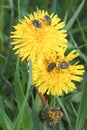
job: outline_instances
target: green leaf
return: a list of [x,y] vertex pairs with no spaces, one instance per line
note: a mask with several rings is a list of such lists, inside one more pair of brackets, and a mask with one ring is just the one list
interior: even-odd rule
[[62,121],[61,119],[57,124],[53,126],[53,130],[65,130],[65,127],[63,122]]
[[74,45],[78,51],[80,55],[80,56],[87,64],[87,57],[80,49],[78,45],[74,39],[72,34],[70,34],[72,41],[74,44]]
[[65,130],[64,125],[62,121],[60,121],[59,124],[60,130]]
[[82,130],[83,125],[87,116],[87,73],[85,73],[83,82],[83,86],[84,88],[83,93],[81,99],[81,100],[78,111],[77,117],[75,130]]
[[68,113],[63,103],[59,97],[57,95],[56,97],[57,101],[60,105],[66,117],[67,121],[69,125],[69,130],[72,130],[72,126],[70,120]]
[[[35,101],[33,95],[32,96],[32,112],[33,124],[33,130],[41,130],[41,126],[39,116],[39,112],[37,110],[37,104],[36,106]],[[38,107],[38,109],[39,109],[39,108]]]
[[67,30],[69,30],[72,26],[80,13],[81,10],[85,2],[85,0],[83,0],[79,6],[75,12],[74,10],[74,14],[67,24],[65,28]]
[[13,130],[13,125],[10,119],[7,115],[3,105],[1,97],[0,98],[0,119],[3,125],[4,126],[1,126],[6,128],[6,130]]
[[[14,127],[15,129],[16,130],[19,128],[21,120],[22,118],[22,123],[24,130],[31,130],[32,128],[32,118],[29,108],[26,106],[25,105],[26,101],[25,100],[23,89],[20,78],[19,69],[19,59],[18,59],[16,68],[15,77],[15,89],[16,99],[18,106],[19,112],[20,112],[17,118],[19,119],[17,119],[19,123],[18,124],[16,120],[15,125]],[[28,83],[27,94],[26,94],[28,98],[28,96],[30,87],[32,74],[31,72],[32,68],[30,64],[30,70]],[[23,114],[23,118],[22,116]]]
[[6,59],[4,55],[0,53],[0,58],[5,60]]
[[51,11],[56,12],[57,10],[58,5],[58,1],[56,0],[54,0],[52,3]]
[[5,57],[5,61],[2,71],[3,74],[7,73],[8,69],[10,65],[12,54],[12,50],[9,50],[9,52],[6,58]]

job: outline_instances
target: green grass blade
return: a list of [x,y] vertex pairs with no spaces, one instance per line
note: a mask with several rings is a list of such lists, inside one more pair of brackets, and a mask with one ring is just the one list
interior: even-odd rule
[[52,11],[56,13],[57,9],[58,2],[59,1],[55,0],[52,2],[51,12]]
[[19,130],[19,128],[20,128],[23,117],[24,111],[26,104],[26,97],[25,100],[24,100],[20,110],[16,120],[14,124],[14,130]]
[[54,126],[52,130],[65,130],[65,128],[63,127],[65,127],[62,121],[61,120],[55,125]]
[[4,41],[4,19],[5,21],[4,12],[5,14],[3,7],[2,7],[4,3],[4,1],[2,0],[0,0],[0,19],[1,17],[0,22],[0,51],[3,50],[4,45],[3,47]]
[[7,73],[8,69],[10,65],[12,54],[12,50],[9,50],[9,52],[6,58],[5,57],[5,61],[2,71],[3,74]]
[[7,58],[2,54],[0,52],[0,58],[5,60]]
[[62,120],[61,122],[60,120],[59,125],[60,130],[65,130]]
[[29,66],[29,74],[28,83],[26,96],[28,98],[29,91],[32,84],[32,61],[30,59]]
[[20,18],[20,0],[18,0],[18,14],[19,16],[18,17]]
[[69,125],[69,130],[72,130],[72,128],[70,120],[68,114],[64,105],[61,100],[57,95],[56,97],[57,101],[60,105],[63,110],[64,113],[66,117],[67,121]]
[[[37,111],[37,106],[34,99],[33,94],[32,96],[32,112],[33,124],[33,130],[41,130],[40,121],[39,117],[39,113]],[[38,104],[38,103],[37,102],[37,104]],[[38,124],[38,122],[39,122],[39,123]]]
[[79,20],[78,18],[77,20],[78,26],[80,30],[81,34],[83,40],[87,47],[87,39],[85,35],[85,33],[82,26],[81,25],[80,21]]
[[[7,115],[3,105],[1,97],[0,98],[0,119],[2,123],[3,123],[5,128],[7,129],[5,130],[13,130],[13,125],[10,119]],[[3,126],[2,125],[2,127],[3,127]]]
[[17,62],[15,75],[14,79],[15,87],[15,92],[17,103],[20,110],[20,107],[24,98],[24,95],[21,82],[20,78],[19,69],[19,60],[18,58]]
[[67,24],[65,28],[67,30],[69,30],[72,26],[80,13],[81,10],[85,2],[85,0],[83,0],[77,9],[74,13],[74,14]]
[[[22,109],[21,112],[25,111],[24,112],[24,113],[22,121],[23,127],[25,130],[29,130],[29,127],[31,130],[32,126],[32,117],[28,107],[26,107],[28,106],[24,107],[26,101],[24,100],[25,98],[24,97],[23,88],[20,80],[19,67],[19,59],[18,59],[16,68],[15,77],[15,89],[16,99],[18,106],[19,112],[21,108]],[[30,78],[29,79],[28,86],[30,86],[31,82],[30,83],[31,77],[33,75],[30,75],[31,73],[31,68],[30,70],[29,76]],[[27,97],[28,95],[29,90],[27,90],[28,92],[27,93]],[[20,116],[20,113],[18,118],[22,118]],[[29,89],[29,87],[27,88]]]
[[79,107],[78,114],[77,115],[76,126],[75,130],[82,130],[83,125],[87,116],[87,74],[86,72],[84,78],[83,82],[83,86],[84,88],[81,100]]
[[72,34],[70,34],[72,40],[74,44],[74,48],[75,46],[76,48],[79,53],[81,58],[87,63],[87,56],[82,52],[77,44],[74,39]]

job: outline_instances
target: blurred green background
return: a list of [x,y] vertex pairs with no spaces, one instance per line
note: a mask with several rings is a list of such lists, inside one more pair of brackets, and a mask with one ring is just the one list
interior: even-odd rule
[[[87,75],[87,1],[85,0],[0,0],[0,130],[55,130],[87,130]],[[45,123],[42,123],[39,117],[39,113],[40,111],[43,107],[39,97],[35,90],[33,86],[31,90],[29,87],[31,86],[30,82],[28,82],[28,76],[30,80],[31,75],[28,75],[27,70],[26,62],[21,63],[15,55],[10,44],[11,40],[10,37],[10,32],[14,30],[13,29],[12,26],[18,23],[18,19],[28,15],[30,13],[36,10],[37,6],[40,9],[46,10],[50,13],[49,14],[53,12],[58,15],[61,19],[65,21],[66,25],[65,29],[68,30],[68,41],[69,48],[67,49],[71,50],[75,48],[80,54],[79,60],[80,60],[83,65],[84,63],[85,69],[85,73],[83,77],[83,81],[81,83],[75,84],[77,85],[77,89],[73,92],[69,94],[59,98],[60,97],[47,96],[48,101],[49,99],[49,104],[53,106],[60,106],[62,111],[63,111],[64,115],[60,122],[55,125],[56,126],[51,127],[44,122]],[[28,88],[29,88],[30,92],[27,97],[26,91],[27,93]],[[32,69],[30,65],[30,70]]]

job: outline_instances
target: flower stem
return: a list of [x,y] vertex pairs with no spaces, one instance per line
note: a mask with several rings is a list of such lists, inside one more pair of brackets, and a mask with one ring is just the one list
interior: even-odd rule
[[42,103],[44,107],[47,107],[48,105],[48,101],[45,97],[45,96],[41,94],[43,93],[39,93],[37,87],[36,89],[37,91]]

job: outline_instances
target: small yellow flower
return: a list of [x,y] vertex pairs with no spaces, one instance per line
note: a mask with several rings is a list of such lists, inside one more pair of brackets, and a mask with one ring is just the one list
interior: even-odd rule
[[66,46],[67,41],[66,36],[67,36],[66,31],[67,30],[62,29],[65,25],[65,23],[63,22],[59,22],[62,20],[56,16],[58,15],[54,15],[54,13],[53,12],[50,16],[47,11],[42,10],[39,11],[29,15],[28,17],[23,17],[25,18],[19,21],[21,22],[14,26],[14,31],[10,33],[12,34],[11,37],[14,40],[10,43],[13,45],[14,45],[13,50],[15,50],[15,54],[17,54],[23,59],[21,60],[28,59],[26,60],[32,59],[33,61],[38,57],[40,56],[44,57],[42,56],[48,57],[46,56],[50,55],[50,52],[58,50],[59,46]]
[[80,82],[82,79],[81,75],[82,76],[84,72],[84,66],[79,64],[79,61],[78,61],[74,63],[72,63],[73,59],[75,59],[80,54],[76,53],[76,50],[71,51],[68,55],[64,56],[66,55],[64,54],[66,50],[67,49],[61,48],[61,51],[59,51],[60,53],[55,52],[57,53],[55,54],[51,54],[51,57],[42,59],[40,57],[38,61],[37,60],[33,66],[33,83],[37,88],[38,86],[38,91],[42,93],[43,95],[46,92],[49,96],[49,94],[62,96],[64,91],[67,94],[75,89],[76,89],[75,83],[72,81],[76,81]]

